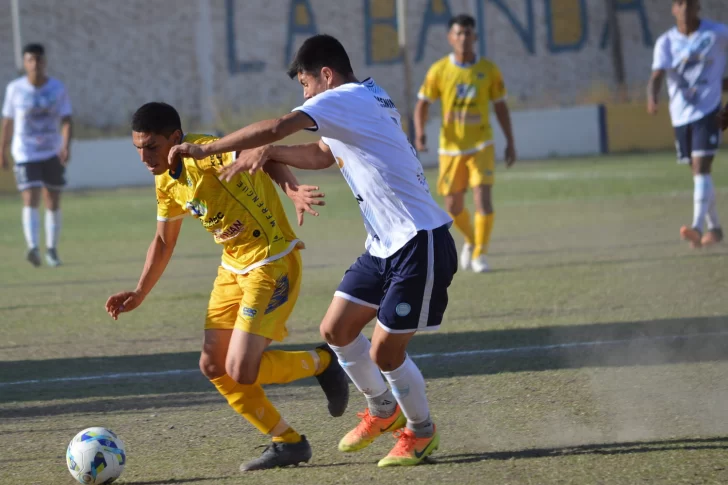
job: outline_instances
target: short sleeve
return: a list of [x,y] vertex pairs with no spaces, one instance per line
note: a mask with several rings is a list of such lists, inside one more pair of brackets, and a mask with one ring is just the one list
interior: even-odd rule
[[182,217],[186,216],[186,211],[170,197],[168,193],[157,184],[156,190],[157,206],[157,221],[166,222],[182,218]]
[[659,37],[655,45],[653,58],[652,69],[653,71],[670,69],[672,66],[672,57],[670,51],[669,40],[667,34]]
[[428,71],[418,93],[418,99],[429,102],[433,102],[439,99],[441,95],[440,87],[439,71],[435,65],[432,65]]
[[492,64],[490,79],[489,95],[492,103],[503,101],[507,98],[507,92],[502,74],[498,67]]
[[72,108],[69,95],[67,91],[64,86],[62,86],[59,107],[59,115],[62,117],[67,117],[72,115]]
[[323,137],[338,139],[344,138],[351,128],[351,119],[350,114],[352,110],[356,110],[361,101],[358,98],[337,90],[328,90],[309,99],[301,106],[297,107],[292,111],[301,111],[310,117],[315,124],[315,127],[310,129]]
[[14,119],[14,113],[12,97],[12,86],[9,84],[6,89],[5,95],[2,107],[2,117],[7,118]]

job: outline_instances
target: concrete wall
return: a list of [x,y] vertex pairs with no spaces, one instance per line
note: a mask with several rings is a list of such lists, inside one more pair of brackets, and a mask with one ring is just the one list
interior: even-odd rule
[[[397,54],[394,21],[394,0],[98,0],[22,0],[21,5],[23,40],[44,42],[48,47],[51,72],[67,83],[79,121],[99,127],[124,125],[135,108],[149,100],[171,101],[186,117],[210,116],[209,107],[255,117],[262,110],[286,110],[301,100],[300,87],[284,75],[284,68],[300,43],[311,33],[324,32],[338,36],[350,53],[356,71],[361,77],[371,75],[388,90],[400,107],[403,103],[403,74]],[[598,86],[609,83],[612,75],[610,56],[604,35],[606,18],[604,0],[408,0],[408,31],[414,59],[414,81],[419,84],[429,64],[448,52],[444,24],[452,13],[468,12],[477,17],[481,34],[478,50],[496,61],[503,70],[512,102],[527,107],[570,105],[589,102]],[[628,82],[640,86],[648,77],[654,39],[672,24],[669,0],[621,0],[619,4]],[[0,16],[0,84],[14,78],[10,15]],[[705,15],[728,23],[727,0],[702,0]],[[9,13],[10,0],[0,0],[0,12]]]

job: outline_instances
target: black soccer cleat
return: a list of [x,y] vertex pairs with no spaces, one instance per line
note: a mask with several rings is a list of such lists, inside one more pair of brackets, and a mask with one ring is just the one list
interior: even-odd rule
[[26,260],[31,263],[34,267],[39,267],[41,264],[41,260],[39,250],[38,248],[32,248],[27,251],[26,258]]
[[328,400],[328,409],[331,416],[335,417],[339,417],[343,415],[347,408],[349,399],[349,390],[348,377],[343,369],[340,365],[336,355],[326,343],[316,348],[323,350],[331,355],[331,361],[329,365],[321,374],[316,377]]
[[270,469],[289,466],[296,466],[300,464],[309,462],[312,456],[312,449],[306,437],[302,435],[300,443],[272,443],[265,448],[261,456],[258,458],[243,464],[239,467],[241,472]]

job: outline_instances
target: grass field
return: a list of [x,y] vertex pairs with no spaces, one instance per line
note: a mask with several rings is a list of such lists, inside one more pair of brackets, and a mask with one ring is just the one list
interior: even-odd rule
[[[375,463],[395,442],[388,435],[360,454],[343,455],[335,448],[340,437],[355,423],[365,401],[352,389],[351,408],[343,418],[330,418],[315,380],[267,389],[272,400],[315,449],[310,465],[240,476],[237,465],[259,454],[266,440],[232,411],[196,369],[205,308],[219,259],[219,249],[197,223],[187,220],[169,271],[141,308],[114,323],[102,310],[109,293],[134,288],[155,226],[153,189],[139,189],[67,194],[64,200],[63,268],[32,268],[24,260],[19,201],[14,197],[0,198],[0,379],[0,484],[72,484],[64,462],[65,446],[79,429],[106,425],[125,439],[129,458],[121,484],[354,483],[567,484],[728,484],[728,247],[693,252],[678,238],[679,225],[691,222],[692,181],[687,168],[675,165],[673,154],[522,163],[510,171],[499,169],[495,195],[497,217],[490,257],[493,272],[486,275],[458,272],[452,286],[450,304],[441,332],[416,337],[410,349],[427,380],[433,415],[442,435],[441,448],[428,465],[410,469],[378,470]],[[309,347],[320,342],[318,323],[344,270],[363,249],[364,231],[355,202],[339,173],[327,172],[302,176],[326,190],[328,204],[318,219],[309,217],[298,233],[306,241],[304,282],[285,347]],[[728,221],[728,173],[718,162],[716,179],[720,212]],[[114,378],[94,379],[93,375],[116,374]]]

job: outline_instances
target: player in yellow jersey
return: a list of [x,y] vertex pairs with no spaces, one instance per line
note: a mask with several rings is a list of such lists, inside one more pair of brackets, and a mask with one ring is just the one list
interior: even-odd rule
[[118,293],[107,299],[106,310],[114,318],[139,306],[161,277],[171,257],[185,216],[189,215],[198,220],[223,248],[222,260],[208,306],[200,364],[201,371],[227,400],[231,407],[263,433],[271,435],[273,442],[259,458],[241,466],[242,471],[265,469],[307,462],[311,457],[311,448],[307,440],[290,427],[267,398],[261,386],[268,384],[282,384],[307,377],[316,376],[327,397],[331,416],[342,416],[348,404],[348,380],[329,346],[323,345],[311,351],[291,352],[267,349],[272,341],[282,341],[287,335],[286,322],[295,304],[300,286],[302,265],[299,250],[303,245],[290,226],[271,178],[277,181],[295,203],[301,225],[304,210],[316,214],[311,205],[321,205],[319,188],[299,185],[287,166],[276,163],[253,175],[245,173],[225,182],[218,175],[220,169],[234,161],[235,153],[224,153],[200,159],[176,158],[171,164],[168,160],[170,148],[184,141],[199,144],[210,143],[218,139],[212,136],[183,134],[179,115],[173,107],[163,103],[147,103],[135,113],[132,122],[133,140],[142,161],[155,176],[157,200],[157,231],[147,254],[146,262],[136,290]]
[[[473,45],[477,39],[473,16],[459,15],[449,21],[448,40],[453,49],[452,53],[431,65],[418,95],[419,99],[415,109],[415,144],[419,151],[427,151],[425,128],[430,104],[439,99],[442,106],[442,120],[439,151],[440,169],[438,192],[445,197],[445,205],[457,228],[464,236],[465,244],[460,256],[460,267],[478,272],[489,271],[486,256],[495,217],[492,201],[492,188],[495,178],[495,153],[492,130],[489,119],[489,104],[493,103],[496,116],[507,141],[505,160],[508,167],[515,163],[516,153],[509,112],[506,100],[506,88],[500,71],[494,63],[475,54]],[[464,202],[464,194],[469,186],[473,189],[476,209],[474,228]]]

